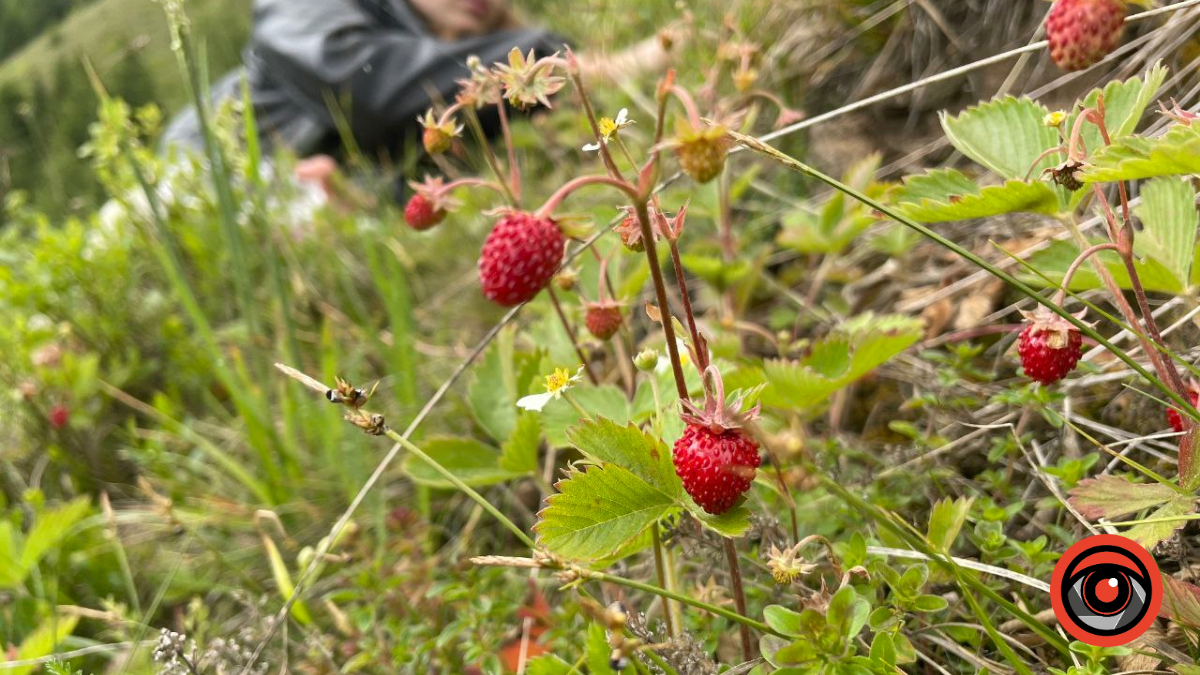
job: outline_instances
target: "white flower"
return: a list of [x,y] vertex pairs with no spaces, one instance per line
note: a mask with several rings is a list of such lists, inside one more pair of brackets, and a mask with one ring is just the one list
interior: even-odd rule
[[634,120],[628,118],[628,112],[627,108],[622,108],[615,119],[605,117],[600,119],[597,126],[601,136],[600,143],[594,143],[585,145],[582,149],[587,152],[594,152],[600,149],[601,143],[606,144],[622,129],[636,123]]
[[582,379],[583,366],[581,365],[573,377],[566,368],[558,368],[550,375],[546,376],[545,381],[546,392],[544,393],[526,396],[517,401],[516,405],[522,409],[539,412],[552,400],[561,398],[564,392],[570,389]]
[[[686,368],[691,362],[691,353],[686,342],[683,339],[676,337],[676,343],[681,365]],[[665,373],[671,369],[671,362],[669,354],[664,347],[654,371],[660,374]]]

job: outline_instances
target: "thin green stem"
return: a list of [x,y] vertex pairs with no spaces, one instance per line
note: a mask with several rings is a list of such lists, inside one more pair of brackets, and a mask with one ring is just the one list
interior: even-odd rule
[[[669,588],[670,586],[665,567],[664,552],[661,537],[660,526],[656,523],[652,529],[654,561],[658,583],[665,588]],[[664,621],[668,635],[674,638],[679,634],[674,622],[674,618],[670,600],[664,600]]]
[[1200,411],[1182,396],[1085,322],[1069,313],[1062,307],[1048,300],[1027,284],[983,259],[979,256],[923,225],[901,214],[894,209],[816,170],[755,138],[735,132],[728,132],[731,138],[748,149],[767,156],[789,168],[809,176],[877,210],[888,217],[934,241],[997,278],[1015,290],[1049,309],[1072,325],[1084,335],[1090,338],[1109,351],[1140,376],[1162,392],[1193,420],[1200,421]]
[[466,106],[464,109],[467,120],[472,132],[481,148],[486,162],[504,193],[510,205],[515,208],[519,206],[519,201],[509,185],[504,174],[483,130],[476,111],[472,106]]
[[520,528],[486,499],[457,476],[399,433],[389,428],[384,432],[387,437],[430,466],[440,475],[461,492],[465,494],[491,515],[502,525],[511,531],[520,541],[531,549],[537,548],[535,542]]
[[599,379],[592,370],[589,364],[589,360],[579,344],[576,334],[569,322],[552,286],[547,286],[547,291],[557,315],[580,360],[580,362],[588,376],[589,380],[595,385],[599,385]]
[[581,576],[590,579],[619,585],[649,593],[687,605],[730,620],[749,628],[780,637],[789,637],[771,628],[767,624],[748,617],[731,610],[715,605],[669,590],[634,580],[621,577],[603,572],[588,570],[579,570]]

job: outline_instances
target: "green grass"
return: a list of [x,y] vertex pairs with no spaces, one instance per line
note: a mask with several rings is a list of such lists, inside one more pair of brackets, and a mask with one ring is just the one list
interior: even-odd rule
[[[80,63],[86,57],[102,76],[132,50],[139,50],[158,86],[165,109],[175,109],[186,101],[185,87],[178,86],[178,66],[170,47],[170,39],[162,9],[154,0],[98,0],[70,14],[61,24],[48,30],[15,54],[0,63],[0,85],[15,83],[25,86],[36,80],[46,81],[53,76],[57,64],[64,60]],[[250,0],[194,0],[186,5],[196,34],[203,37],[215,75],[236,62],[248,30],[250,19]]]

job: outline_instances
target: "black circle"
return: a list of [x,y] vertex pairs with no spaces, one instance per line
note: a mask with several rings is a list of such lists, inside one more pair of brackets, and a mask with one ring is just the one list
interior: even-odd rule
[[[1059,590],[1063,609],[1078,626],[1097,636],[1110,636],[1123,634],[1132,626],[1140,622],[1145,616],[1151,604],[1148,597],[1152,590],[1148,570],[1141,560],[1120,547],[1111,545],[1100,545],[1076,556],[1064,571]],[[1140,604],[1134,616],[1127,618],[1123,616],[1120,625],[1110,629],[1097,628],[1084,621],[1073,608],[1070,596],[1076,583],[1086,573],[1097,572],[1100,579],[1093,580],[1083,592],[1092,594],[1088,601],[1098,611],[1105,611],[1099,605],[1120,607],[1116,600],[1110,603],[1099,603],[1099,599],[1094,595],[1095,585],[1102,579],[1111,578],[1112,574],[1105,574],[1103,569],[1120,568],[1122,574],[1132,578],[1121,589],[1125,599],[1132,593],[1131,583],[1138,581],[1147,596]],[[1079,562],[1095,554],[1105,552],[1116,553],[1135,567],[1140,574],[1136,574],[1127,567],[1110,563],[1100,563],[1091,566],[1077,577],[1074,573]],[[1117,600],[1123,601],[1120,592]]]
[[[1083,597],[1088,606],[1099,613],[1107,615],[1116,612],[1126,605],[1132,592],[1129,570],[1123,566],[1110,563],[1101,563],[1088,568],[1085,572],[1090,575],[1085,582],[1083,589]],[[1117,585],[1118,591],[1117,596],[1111,601],[1105,602],[1100,599],[1097,590],[1101,583],[1107,584],[1111,578],[1121,578]]]

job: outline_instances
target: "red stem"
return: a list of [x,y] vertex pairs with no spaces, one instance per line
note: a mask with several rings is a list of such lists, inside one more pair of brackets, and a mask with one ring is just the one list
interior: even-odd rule
[[614,177],[593,175],[575,178],[558,189],[535,213],[540,217],[544,217],[552,213],[565,198],[572,192],[588,185],[597,184],[607,185],[619,189],[636,201],[640,196],[635,188],[623,180]]

